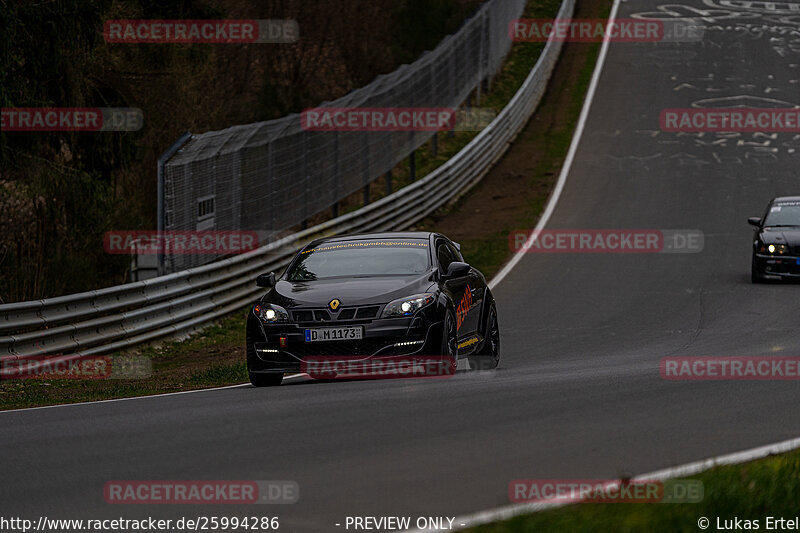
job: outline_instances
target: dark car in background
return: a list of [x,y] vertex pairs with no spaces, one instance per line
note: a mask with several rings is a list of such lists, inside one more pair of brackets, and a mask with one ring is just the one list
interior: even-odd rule
[[774,198],[769,203],[763,217],[749,217],[748,222],[756,228],[753,244],[751,275],[751,282],[757,283],[767,280],[781,280],[800,279],[800,196]]
[[346,356],[366,359],[420,355],[442,355],[455,366],[459,358],[468,358],[471,368],[492,369],[499,363],[500,343],[496,305],[482,273],[463,261],[459,245],[438,233],[381,233],[325,238],[310,243],[300,250],[279,278],[273,273],[259,275],[256,284],[270,289],[248,313],[246,343],[247,364],[251,382],[256,386],[279,385],[285,373],[300,372],[306,357]]

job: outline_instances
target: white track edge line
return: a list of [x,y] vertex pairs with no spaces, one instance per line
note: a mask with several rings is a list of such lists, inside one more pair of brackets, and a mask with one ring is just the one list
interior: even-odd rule
[[[173,392],[169,393],[145,395],[94,401],[90,401],[35,407],[6,410],[0,410],[0,414],[27,411],[87,405],[95,405],[107,403],[146,399],[159,398],[171,396],[198,393],[238,388],[249,387],[250,383],[239,384],[220,387]],[[306,374],[294,374],[284,377],[284,381],[304,376]]]
[[[800,437],[775,443],[664,469],[635,477],[634,480],[667,479],[699,473],[717,466],[737,464],[791,451],[800,448]],[[554,210],[564,186],[582,136],[608,49],[610,41],[606,40],[602,46],[576,130],[556,186],[547,206],[534,231],[523,248],[528,248],[535,241],[537,233],[546,225]],[[567,505],[574,502],[533,502],[523,504],[511,505],[462,517],[456,517],[454,531],[514,517],[519,515]],[[244,387],[250,384],[240,384],[230,386],[162,394],[115,399],[0,411],[0,415],[5,413],[81,405],[92,405],[104,403],[204,392]],[[525,252],[516,254],[490,282],[490,289],[499,284],[521,259]],[[615,21],[620,0],[615,0],[608,22]],[[284,377],[285,380],[302,377],[302,373]]]
[[[585,104],[582,110],[577,128],[555,190],[551,196],[544,214],[537,225],[536,230],[541,230],[549,219],[558,201],[573,159],[577,150],[577,145],[583,131],[599,75],[609,41],[605,41],[601,50],[586,99]],[[174,395],[227,389],[246,386],[248,384],[239,384],[239,385],[153,395],[75,403],[9,410],[0,410],[0,414],[4,413],[85,405],[90,405],[102,403],[169,396]],[[489,283],[489,288],[494,288],[513,268],[517,264],[524,254],[518,252]],[[619,0],[615,0],[610,19],[614,18]],[[534,241],[530,240],[525,245],[526,250]],[[299,376],[299,374],[283,378],[288,379]]]
[[[634,480],[666,479],[695,474],[722,465],[736,464],[765,457],[769,455],[783,453],[800,448],[800,437],[775,443],[673,467],[637,476]],[[545,226],[554,210],[564,186],[581,138],[606,57],[610,41],[604,41],[580,118],[566,159],[556,186],[545,211],[531,236],[525,244],[525,249],[534,243],[538,231]],[[505,520],[516,516],[569,505],[575,502],[551,502],[532,502],[501,507],[461,517],[456,517],[454,531],[461,530],[493,522]],[[524,252],[515,255],[494,278],[490,284],[492,288],[500,283],[522,258]],[[609,18],[609,23],[615,20],[619,5],[619,0],[615,0]]]
[[[651,480],[665,480],[699,473],[718,466],[738,464],[764,458],[771,455],[785,453],[800,448],[800,438],[793,438],[788,440],[685,464],[637,476],[632,479],[636,481]],[[545,502],[532,502],[510,505],[455,518],[453,522],[454,526],[452,531],[456,531],[505,520],[518,516],[578,503],[574,501],[549,501]],[[434,531],[434,530],[408,530],[408,532]]]
[[[549,199],[545,210],[524,246],[522,251],[516,253],[512,258],[495,276],[489,284],[490,289],[496,287],[511,271],[525,255],[525,251],[531,247],[538,237],[539,233],[549,221],[556,207],[570,171],[581,140],[599,81],[611,40],[607,39],[603,43],[597,61],[573,137],[555,188]],[[620,0],[615,0],[607,23],[612,23],[616,18]]]

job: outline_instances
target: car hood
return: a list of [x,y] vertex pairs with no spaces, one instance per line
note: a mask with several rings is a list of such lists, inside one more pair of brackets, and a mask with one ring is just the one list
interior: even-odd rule
[[435,285],[431,280],[431,271],[422,275],[408,276],[374,276],[359,278],[341,278],[299,282],[279,281],[262,299],[262,303],[273,303],[287,308],[302,307],[326,307],[331,300],[339,299],[343,307],[358,305],[382,304],[402,297],[431,291]]
[[760,231],[760,237],[762,241],[767,244],[785,244],[792,247],[800,246],[800,229],[776,228],[772,229],[766,228]]

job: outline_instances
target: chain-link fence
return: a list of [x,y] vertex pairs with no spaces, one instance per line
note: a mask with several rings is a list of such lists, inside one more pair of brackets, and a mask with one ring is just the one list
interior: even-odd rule
[[[192,135],[174,155],[164,157],[160,174],[159,230],[171,231],[212,230],[252,230],[271,235],[295,226],[366,186],[392,169],[433,136],[435,131],[311,131],[302,128],[300,114],[295,114],[276,120],[232,127],[224,130]],[[390,74],[379,76],[370,84],[320,107],[353,108],[457,108],[485,80],[496,74],[510,48],[509,23],[521,15],[526,0],[489,0],[454,34],[445,38],[435,49]],[[215,258],[202,255],[168,255],[161,266],[161,273],[173,272],[208,262]]]

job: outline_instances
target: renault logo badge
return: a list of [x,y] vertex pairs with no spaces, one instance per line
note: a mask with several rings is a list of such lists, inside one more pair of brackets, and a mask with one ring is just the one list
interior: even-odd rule
[[339,307],[341,303],[339,299],[334,299],[329,302],[329,307],[332,311],[336,311]]

